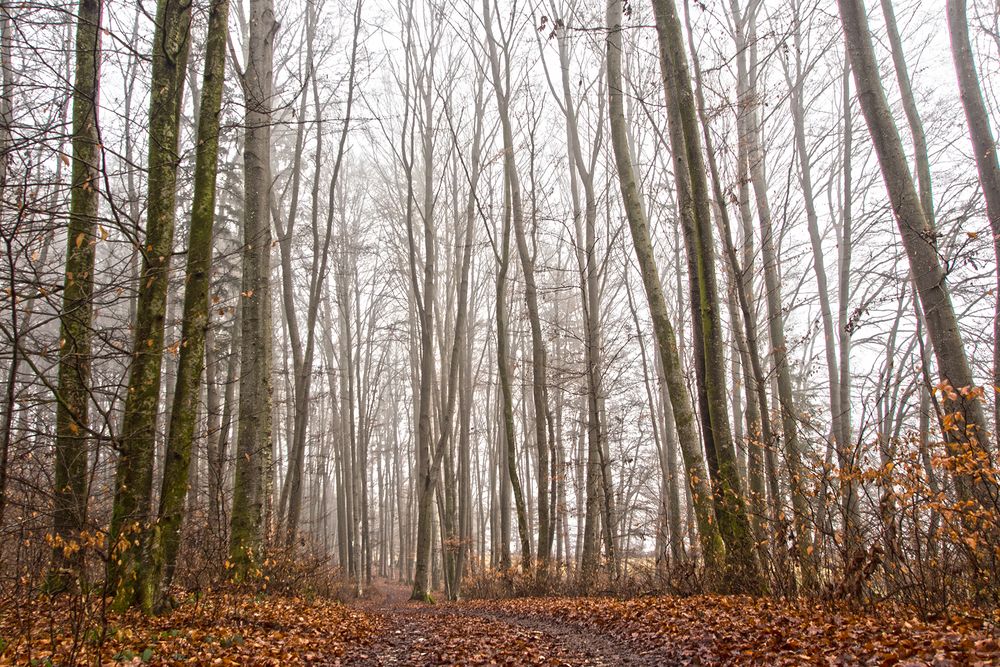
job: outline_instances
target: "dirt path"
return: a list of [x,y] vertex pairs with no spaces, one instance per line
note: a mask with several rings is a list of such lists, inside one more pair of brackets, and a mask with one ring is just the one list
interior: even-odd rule
[[486,604],[442,603],[432,605],[408,601],[409,590],[396,584],[381,582],[369,599],[355,603],[360,609],[375,616],[382,626],[382,633],[372,645],[348,653],[344,664],[382,666],[467,665],[638,666],[670,664],[664,658],[623,644],[618,640],[545,618],[517,616]]

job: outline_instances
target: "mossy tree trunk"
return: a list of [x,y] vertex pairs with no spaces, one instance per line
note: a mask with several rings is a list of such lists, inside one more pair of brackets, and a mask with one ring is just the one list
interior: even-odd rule
[[87,503],[88,422],[91,368],[91,326],[93,315],[94,258],[99,197],[99,163],[98,108],[101,50],[101,23],[103,4],[102,0],[81,0],[78,8],[76,40],[76,67],[73,91],[72,177],[63,300],[60,316],[60,344],[56,414],[54,513],[54,543],[50,589],[60,590],[69,586],[72,577],[81,575],[81,562],[72,549],[63,548],[76,540],[84,525]]
[[[756,88],[755,24],[758,0],[751,0],[746,8],[741,10],[738,0],[730,0],[730,11],[736,26],[735,41],[738,76],[739,115],[738,120],[740,139],[744,146],[750,182],[753,188],[761,239],[761,248],[772,362],[775,370],[779,409],[794,519],[796,552],[802,569],[804,586],[811,590],[816,587],[814,559],[812,555],[811,519],[802,461],[802,451],[798,431],[798,418],[795,409],[784,328],[784,306],[781,299],[781,284],[778,269],[778,256],[766,182],[759,115],[756,106]],[[789,586],[796,584],[790,568],[785,568]]]
[[626,130],[623,98],[622,67],[622,0],[609,0],[607,15],[609,30],[607,44],[607,67],[611,140],[626,214],[653,324],[658,352],[666,381],[684,461],[705,565],[711,574],[721,574],[724,568],[726,547],[723,542],[713,505],[713,493],[699,447],[701,440],[698,434],[691,399],[681,367],[673,326],[669,318],[657,268],[646,215],[642,207]]
[[228,29],[229,0],[213,0],[210,10],[196,148],[195,179],[186,268],[182,330],[176,383],[169,427],[157,521],[152,531],[150,549],[144,571],[141,604],[148,613],[162,605],[162,593],[172,582],[180,541],[180,531],[183,518],[202,377],[205,361],[205,336],[209,323],[209,291],[213,242],[220,122]]
[[729,582],[735,590],[757,590],[761,581],[729,419],[725,365],[726,350],[723,339],[714,253],[713,228],[706,170],[702,154],[697,113],[684,46],[684,39],[675,3],[671,0],[653,0],[661,63],[680,217],[687,252],[697,379],[706,452],[713,478],[717,517],[721,535],[726,544],[727,561],[732,577]]
[[122,609],[138,602],[140,568],[150,516],[157,419],[159,404],[170,258],[173,252],[181,106],[190,38],[191,4],[186,0],[159,0],[153,42],[149,129],[147,218],[145,241],[140,251],[143,256],[131,363],[115,482],[115,496],[109,541],[111,552],[108,581],[109,590],[115,597],[114,608]]
[[[746,388],[747,452],[747,491],[755,538],[761,548],[765,543],[765,533],[762,521],[766,514],[766,492],[764,486],[763,443],[770,443],[772,437],[769,419],[762,419],[762,414],[767,414],[767,401],[764,376],[757,341],[757,329],[752,304],[750,272],[746,266],[741,267],[733,240],[729,203],[724,194],[703,93],[701,68],[696,55],[690,16],[686,13],[685,24],[695,83],[694,91],[698,114],[705,143],[707,162],[723,244],[731,275],[731,288],[740,311],[731,303],[732,324],[737,350],[742,362]],[[742,322],[743,330],[738,327]]]

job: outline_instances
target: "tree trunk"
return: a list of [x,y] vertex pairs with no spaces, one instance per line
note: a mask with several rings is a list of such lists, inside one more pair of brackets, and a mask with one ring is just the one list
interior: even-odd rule
[[[805,78],[802,62],[802,46],[801,23],[798,12],[800,8],[796,4],[793,34],[795,48],[794,73],[785,71],[790,93],[789,102],[793,125],[795,149],[799,164],[799,183],[802,191],[823,329],[833,450],[837,453],[839,467],[844,471],[848,470],[850,458],[850,434],[844,430],[844,410],[841,404],[840,373],[836,347],[837,343],[831,303],[830,291],[814,195],[811,159],[806,140],[804,88]],[[844,553],[853,554],[861,547],[859,530],[860,522],[856,504],[850,501],[857,493],[855,482],[850,475],[842,475],[841,497],[847,501],[842,504],[844,515]],[[818,501],[823,508],[826,499],[821,497]]]
[[223,521],[225,510],[226,464],[233,419],[233,410],[237,399],[236,394],[240,365],[242,306],[237,303],[231,327],[229,349],[221,418],[214,453],[209,463],[209,523],[212,534],[221,552],[226,544],[226,527]]
[[[303,473],[308,425],[313,360],[315,355],[316,325],[323,287],[327,274],[329,247],[331,242],[334,206],[334,194],[338,185],[355,96],[356,69],[361,17],[359,2],[355,7],[351,59],[349,68],[344,119],[330,182],[325,235],[320,239],[317,227],[319,171],[322,139],[322,110],[319,103],[315,72],[311,70],[317,122],[316,175],[314,180],[312,203],[313,218],[312,222],[314,250],[308,298],[305,352],[299,354],[300,359],[295,371],[295,405],[292,440],[288,473],[288,512],[286,530],[286,544],[293,545],[298,529],[302,503]],[[307,39],[310,69],[315,70],[312,53],[312,32]],[[293,313],[286,312],[290,327],[295,318]],[[284,250],[282,254],[283,265],[289,265]],[[314,32],[317,18],[313,15],[311,28]],[[291,219],[286,237],[291,237]],[[285,284],[287,300],[289,286]]]
[[233,577],[238,580],[247,577],[253,565],[261,561],[265,524],[265,511],[272,447],[272,386],[271,382],[272,340],[270,273],[271,228],[269,203],[271,192],[270,135],[273,76],[273,41],[278,28],[274,16],[272,0],[251,0],[248,59],[243,84],[246,101],[246,118],[244,160],[244,181],[245,199],[242,265],[241,369],[239,387],[240,393],[236,461],[230,529],[229,559],[233,567]]
[[212,258],[221,107],[225,68],[229,0],[213,0],[210,11],[198,129],[194,188],[185,279],[184,308],[177,377],[169,427],[158,516],[151,538],[151,548],[145,568],[141,603],[145,611],[150,612],[162,605],[162,594],[172,582],[180,540],[180,532],[184,509],[205,357],[205,331],[210,326],[209,307],[209,289]]
[[83,576],[81,552],[72,549],[85,522],[87,507],[87,465],[88,461],[90,380],[91,376],[94,263],[97,218],[100,193],[98,184],[100,159],[98,127],[98,108],[101,53],[101,23],[103,4],[101,0],[81,0],[78,8],[76,40],[76,68],[73,93],[72,177],[63,299],[60,315],[60,342],[56,417],[53,560],[49,588],[56,591],[72,586],[74,577]]
[[[910,174],[904,150],[881,83],[863,0],[838,0],[848,51],[860,102],[872,139],[920,300],[928,333],[942,378],[952,390],[943,392],[943,419],[948,457],[977,456],[981,453],[988,429],[974,381],[944,272],[936,246],[937,232],[924,211]],[[965,500],[977,500],[985,507],[991,506],[997,494],[996,483],[974,473],[958,471],[954,474],[959,497]]]
[[[766,514],[765,492],[763,478],[763,446],[771,446],[772,437],[769,419],[761,416],[767,414],[767,401],[764,378],[757,339],[757,331],[753,300],[751,271],[740,265],[733,240],[728,201],[724,195],[703,94],[701,68],[693,45],[694,41],[689,12],[685,14],[686,28],[694,74],[695,86],[694,93],[705,143],[708,165],[722,237],[732,281],[731,288],[740,306],[739,316],[732,307],[732,325],[746,380],[747,417],[747,466],[749,507],[754,535],[760,549],[765,545],[764,529],[760,522]],[[742,152],[738,150],[738,179],[742,180],[744,162]],[[749,218],[749,206],[744,206],[739,213]],[[739,328],[739,321],[745,326],[742,333]]]
[[[420,329],[418,427],[416,461],[417,523],[416,548],[416,562],[412,600],[429,600],[429,580],[432,573],[433,539],[433,503],[435,484],[432,474],[433,441],[432,424],[432,385],[435,372],[434,349],[434,316],[436,296],[436,273],[434,167],[434,98],[432,94],[434,61],[437,47],[436,41],[427,47],[427,61],[417,83],[422,108],[421,134],[424,165],[423,202],[422,216],[424,249],[422,295],[418,281],[412,223],[412,213],[407,216],[410,245],[410,260],[411,286],[416,298]],[[413,199],[411,191],[407,206],[411,206]],[[409,175],[412,188],[412,171]]]
[[674,0],[653,0],[661,62],[680,216],[687,251],[696,365],[705,447],[713,479],[719,530],[726,544],[727,562],[733,578],[728,581],[735,590],[758,590],[760,585],[760,576],[730,427],[726,392],[725,355],[714,254],[713,230],[707,180],[698,127],[697,111],[691,84],[681,27]]
[[[512,217],[514,234],[525,283],[525,298],[532,338],[532,394],[534,409],[535,437],[539,463],[538,490],[539,532],[547,536],[549,528],[548,509],[548,456],[546,420],[547,414],[545,387],[546,362],[538,309],[533,257],[529,250],[525,230],[520,184],[515,161],[513,133],[509,110],[509,72],[501,72],[496,40],[492,28],[493,7],[484,0],[483,9],[492,79],[500,120],[504,148],[505,214]],[[501,382],[504,395],[504,422],[507,435],[507,463],[518,516],[518,529],[521,543],[522,567],[527,572],[531,567],[531,549],[527,523],[527,512],[516,467],[516,442],[514,436],[512,401],[508,363],[509,354],[506,327],[506,303],[502,309],[499,301],[506,289],[506,269],[498,279],[497,332]]]
[[[467,174],[469,191],[465,212],[465,226],[460,259],[459,278],[452,350],[450,354],[447,381],[447,394],[442,414],[432,470],[432,476],[436,478],[444,455],[450,446],[453,419],[457,401],[460,381],[465,382],[464,377],[460,380],[460,371],[465,355],[467,342],[465,337],[468,333],[469,287],[477,201],[476,193],[481,171],[481,150],[483,127],[482,79],[480,78],[477,91],[475,114],[475,125],[471,159],[471,168]],[[457,562],[452,562],[452,579],[449,591],[451,599],[457,599],[460,573],[456,567],[460,565],[461,557]],[[468,427],[468,418],[464,411],[460,418],[464,426]],[[463,430],[461,438],[467,448],[467,433]],[[454,533],[458,526],[448,525],[448,533]],[[454,467],[448,463],[449,477],[454,474]],[[462,540],[462,536],[450,534],[452,539]],[[465,466],[467,466],[467,451],[459,455],[465,457]],[[458,493],[465,492],[463,486]],[[455,501],[452,497],[453,510]]]
[[[510,85],[508,71],[501,72],[500,59],[492,26],[492,15],[495,7],[484,0],[483,8],[493,86],[497,102],[504,148],[504,166],[512,211],[514,234],[525,286],[524,293],[531,334],[532,362],[532,395],[534,411],[535,443],[538,457],[537,498],[539,529],[539,543],[543,548],[540,558],[547,558],[550,541],[549,492],[549,454],[547,438],[547,425],[548,411],[547,402],[546,355],[539,313],[533,252],[529,249],[525,228],[520,181],[517,172],[512,124],[509,107]],[[526,553],[530,552],[530,544],[521,544]],[[531,554],[522,565],[529,569]]]
[[[947,0],[947,13],[953,59],[980,183],[986,203],[986,209],[997,263],[994,319],[993,328],[993,387],[1000,387],[1000,165],[998,161],[995,137],[990,126],[989,113],[984,100],[969,35],[969,25],[966,0]],[[994,391],[988,391],[994,402],[994,445],[1000,449],[1000,403]],[[925,207],[925,215],[930,217],[934,211]],[[923,177],[921,172],[920,179],[922,185]],[[980,437],[985,438],[985,432]]]
[[761,256],[763,265],[771,356],[775,371],[788,476],[792,499],[796,552],[802,571],[803,586],[810,591],[816,589],[816,572],[812,552],[811,519],[802,461],[802,447],[798,434],[798,417],[795,409],[784,328],[784,305],[781,298],[781,283],[778,271],[778,257],[764,169],[764,157],[760,137],[761,132],[758,112],[753,101],[756,97],[754,63],[746,64],[746,50],[752,47],[757,0],[752,1],[742,14],[737,0],[730,0],[731,9],[736,25],[736,47],[739,75],[740,135],[747,143],[747,157],[750,179],[754,191],[761,237]]
[[[11,356],[6,380],[3,384],[3,406],[0,415],[0,525],[3,525],[7,494],[8,469],[13,421],[15,411],[17,380],[21,361],[20,350],[21,325],[18,314],[19,307],[16,288],[14,238],[20,230],[20,224],[24,217],[23,207],[17,217],[17,222],[3,233],[9,272],[11,320],[10,332]],[[12,55],[12,32],[10,9],[6,3],[0,12],[0,82],[0,202],[4,201],[8,179],[7,164],[12,148],[14,77]],[[31,313],[31,304],[29,300],[27,312]],[[30,321],[29,315],[25,319]]]
[[[507,285],[507,272],[509,267],[512,206],[510,194],[510,182],[507,178],[504,211],[504,230],[498,260],[499,264],[496,287],[497,362],[501,393],[502,419],[504,452],[500,456],[509,488],[513,495],[517,514],[518,533],[521,547],[521,567],[526,572],[530,570],[531,561],[530,538],[527,523],[527,510],[517,468],[515,425],[513,411],[513,396],[511,379],[506,289]],[[501,544],[506,560],[505,566],[509,568],[509,536]],[[501,494],[501,512],[509,516],[509,508],[503,504],[503,494]],[[503,534],[509,535],[509,527]]]
[[609,0],[607,11],[608,36],[607,45],[607,67],[611,137],[624,205],[646,294],[661,362],[666,378],[685,465],[706,568],[714,574],[721,574],[725,563],[725,551],[712,503],[713,494],[698,445],[700,441],[694,422],[694,414],[686,384],[682,374],[673,327],[669,319],[656,265],[645,213],[642,207],[626,133],[621,69],[622,49],[622,0]]
[[170,266],[174,238],[181,107],[190,37],[191,5],[180,0],[159,0],[153,44],[149,131],[149,164],[146,236],[141,252],[143,256],[128,388],[125,403],[119,456],[116,470],[115,495],[109,542],[113,554],[109,563],[108,587],[115,596],[114,607],[120,610],[139,601],[140,559],[149,539],[147,531],[150,518],[162,365]]
[[[838,259],[838,313],[837,318],[839,361],[839,381],[841,416],[841,426],[843,433],[843,459],[838,461],[841,477],[847,479],[841,483],[841,501],[844,507],[845,516],[856,516],[859,512],[858,504],[860,497],[853,479],[857,458],[853,444],[851,400],[850,390],[851,386],[850,352],[851,348],[852,328],[849,312],[851,291],[850,284],[850,275],[853,241],[852,198],[853,194],[852,177],[853,130],[852,107],[850,89],[850,61],[845,52],[845,64],[842,79],[842,111],[843,115],[842,156],[842,204]],[[853,555],[845,551],[845,562],[849,562]]]

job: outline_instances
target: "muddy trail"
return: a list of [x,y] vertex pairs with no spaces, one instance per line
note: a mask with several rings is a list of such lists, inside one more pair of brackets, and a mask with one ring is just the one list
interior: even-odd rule
[[467,665],[638,666],[674,664],[669,656],[659,651],[551,618],[516,613],[486,601],[427,604],[409,600],[410,589],[395,583],[382,581],[367,598],[352,605],[374,617],[381,630],[371,644],[348,651],[343,664],[382,666]]

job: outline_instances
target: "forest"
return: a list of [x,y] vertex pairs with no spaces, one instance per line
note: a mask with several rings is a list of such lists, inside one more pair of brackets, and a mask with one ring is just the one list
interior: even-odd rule
[[1000,663],[1000,214],[1000,5],[986,0],[370,0],[0,0],[0,664],[653,665],[955,665]]

